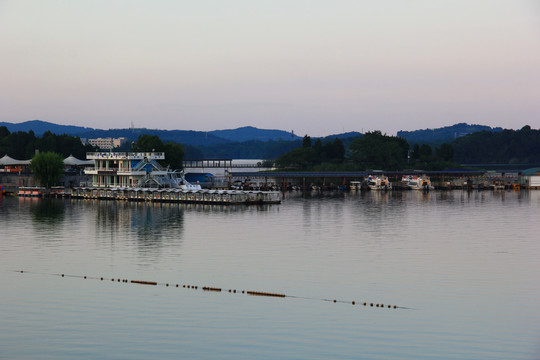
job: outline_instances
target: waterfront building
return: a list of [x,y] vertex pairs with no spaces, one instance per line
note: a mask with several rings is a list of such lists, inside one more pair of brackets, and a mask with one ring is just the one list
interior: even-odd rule
[[93,146],[95,146],[102,150],[108,150],[120,147],[122,145],[129,140],[125,137],[115,138],[108,137],[110,138],[104,138],[88,139],[88,143]]
[[[185,172],[185,179],[190,182],[194,183],[196,182],[207,187],[219,187],[230,186],[231,174],[233,171],[240,172],[247,172],[255,174],[261,171],[270,171],[275,169],[271,165],[265,164],[265,160],[249,159],[188,159],[183,161],[183,168]],[[241,179],[245,181],[247,178]]]
[[522,172],[522,177],[521,186],[526,188],[533,189],[540,189],[540,167],[536,167],[536,168],[527,169]]
[[9,173],[20,173],[28,170],[29,165],[31,160],[20,160],[14,159],[10,157],[6,154],[0,160],[0,172]]
[[174,174],[167,169],[160,165],[157,161],[166,159],[163,152],[93,152],[87,154],[87,159],[94,161],[94,167],[85,169],[85,174],[92,176],[92,181],[89,185],[93,187],[152,187],[156,188],[163,187],[178,187],[178,181]]

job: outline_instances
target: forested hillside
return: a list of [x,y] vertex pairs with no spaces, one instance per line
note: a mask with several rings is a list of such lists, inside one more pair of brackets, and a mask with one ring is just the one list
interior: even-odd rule
[[57,135],[50,132],[45,132],[42,137],[36,136],[33,131],[25,132],[20,131],[12,133],[4,126],[0,126],[0,157],[6,154],[11,157],[20,160],[27,160],[32,158],[35,154],[37,149],[40,152],[54,152],[62,155],[64,158],[72,155],[79,159],[86,159],[86,153],[95,151],[94,147],[90,145],[83,145],[78,137],[67,135]]
[[540,130],[531,129],[530,126],[525,126],[519,130],[504,130],[500,132],[494,132],[484,131],[472,134],[456,139],[452,144],[454,148],[454,160],[460,163],[473,164],[540,164]]
[[461,137],[477,132],[483,131],[494,132],[498,132],[502,131],[502,128],[492,128],[488,126],[462,123],[460,123],[450,126],[432,129],[427,129],[411,131],[398,131],[396,136],[404,138],[412,145],[415,144],[428,144],[432,146],[437,146],[446,142],[451,142]]

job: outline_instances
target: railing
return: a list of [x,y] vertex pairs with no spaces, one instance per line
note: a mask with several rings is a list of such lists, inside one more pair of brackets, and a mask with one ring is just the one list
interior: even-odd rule
[[164,152],[90,152],[86,154],[87,159],[104,159],[123,160],[130,159],[137,160],[141,160],[145,158],[154,159],[165,159],[165,155]]

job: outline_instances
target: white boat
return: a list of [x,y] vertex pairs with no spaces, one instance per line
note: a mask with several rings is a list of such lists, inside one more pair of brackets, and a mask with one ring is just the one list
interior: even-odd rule
[[189,182],[185,179],[185,175],[183,171],[169,171],[168,176],[171,180],[174,185],[174,187],[179,188],[183,190],[202,190],[202,188],[198,181],[194,184],[193,184]]
[[410,175],[406,176],[402,176],[402,183],[411,189],[416,190],[429,190],[432,188],[430,180],[430,178],[426,176],[417,176]]
[[365,180],[368,187],[372,190],[390,190],[391,188],[391,184],[388,179],[388,177],[380,175],[381,176],[369,175]]
[[362,188],[362,182],[360,181],[350,181],[350,190],[353,191],[360,191]]

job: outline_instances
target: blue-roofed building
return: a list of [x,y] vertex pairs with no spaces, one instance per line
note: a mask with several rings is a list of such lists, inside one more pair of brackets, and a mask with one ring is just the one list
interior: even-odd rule
[[526,188],[533,189],[540,189],[540,167],[535,167],[537,168],[532,168],[525,170],[521,173],[522,177],[521,186]]

